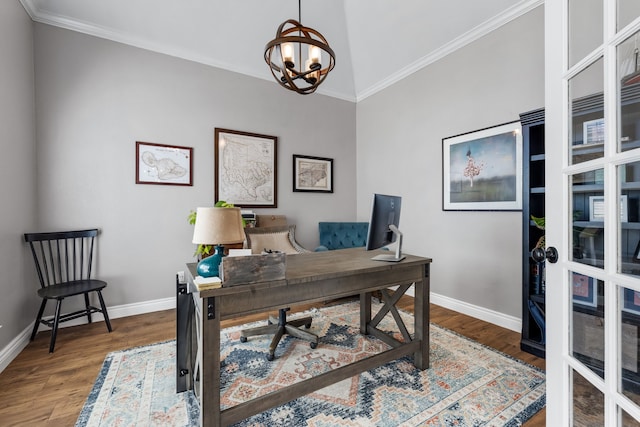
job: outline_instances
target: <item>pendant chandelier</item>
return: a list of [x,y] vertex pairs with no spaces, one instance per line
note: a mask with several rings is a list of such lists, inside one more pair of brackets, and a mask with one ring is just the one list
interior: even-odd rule
[[311,28],[302,26],[300,15],[300,0],[298,0],[299,12],[298,21],[291,19],[284,22],[278,27],[275,38],[265,46],[264,58],[277,82],[284,87],[300,94],[312,94],[324,80],[335,65],[335,54],[322,34]]

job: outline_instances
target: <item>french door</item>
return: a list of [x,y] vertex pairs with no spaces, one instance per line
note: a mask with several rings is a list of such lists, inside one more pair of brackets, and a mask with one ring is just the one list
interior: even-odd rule
[[546,212],[546,243],[558,249],[559,258],[557,263],[547,262],[546,312],[547,330],[547,426],[640,426],[640,72],[640,0],[546,0],[545,5],[545,40]]

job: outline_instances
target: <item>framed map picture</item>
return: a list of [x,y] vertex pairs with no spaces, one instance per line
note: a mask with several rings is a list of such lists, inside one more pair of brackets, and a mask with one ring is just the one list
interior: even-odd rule
[[333,159],[299,155],[293,155],[293,192],[316,192],[333,193]]
[[215,202],[222,200],[238,207],[254,207],[277,208],[277,137],[225,129],[215,128]]
[[193,148],[187,147],[136,141],[136,184],[176,185],[183,186],[192,186]]

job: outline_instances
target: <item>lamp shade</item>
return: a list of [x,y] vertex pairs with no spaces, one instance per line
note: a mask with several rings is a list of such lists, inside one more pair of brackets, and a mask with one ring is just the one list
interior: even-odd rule
[[195,244],[213,245],[239,243],[245,241],[245,236],[242,221],[241,212],[239,208],[218,207],[197,207],[195,227],[192,242]]

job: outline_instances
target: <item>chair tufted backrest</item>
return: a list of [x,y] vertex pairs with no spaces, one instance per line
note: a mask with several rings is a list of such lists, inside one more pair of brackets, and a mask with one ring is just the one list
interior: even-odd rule
[[320,247],[315,250],[332,250],[356,247],[362,247],[366,245],[369,222],[319,222],[319,233]]

